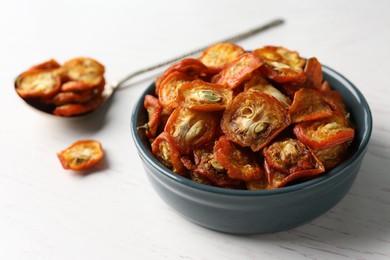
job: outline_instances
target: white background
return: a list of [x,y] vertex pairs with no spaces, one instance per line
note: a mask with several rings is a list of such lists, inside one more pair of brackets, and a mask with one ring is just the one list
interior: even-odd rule
[[[304,259],[388,259],[390,255],[390,61],[390,1],[329,1],[256,1],[242,0],[208,1],[204,0],[188,1],[69,0],[65,1],[39,0],[2,1],[0,5],[0,251],[0,259]],[[13,81],[18,74],[32,65],[54,57],[60,62],[79,56],[93,57],[105,64],[107,81],[117,80],[133,71],[261,24],[277,17],[285,18],[287,24],[238,43],[248,50],[268,44],[279,45],[298,51],[305,57],[316,56],[322,63],[335,69],[352,81],[366,97],[372,110],[374,121],[373,134],[357,180],[348,194],[336,207],[312,222],[292,230],[275,234],[252,236],[234,236],[208,230],[186,221],[163,202],[152,189],[147,180],[130,135],[130,116],[133,106],[143,91],[161,70],[128,83],[129,87],[117,92],[112,103],[95,116],[76,121],[51,118],[31,110],[20,99],[13,89]],[[105,160],[94,174],[79,176],[62,169],[56,156],[58,152],[78,139],[92,138],[101,141],[106,152]]]

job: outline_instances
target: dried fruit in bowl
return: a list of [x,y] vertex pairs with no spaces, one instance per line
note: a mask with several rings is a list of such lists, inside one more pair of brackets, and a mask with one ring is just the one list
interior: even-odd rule
[[321,64],[314,56],[306,61],[300,57],[298,53],[282,47],[266,46],[247,53],[238,45],[226,43],[212,45],[202,53],[198,59],[185,59],[172,65],[156,81],[156,97],[146,95],[144,106],[148,113],[147,127],[139,126],[151,143],[153,155],[164,165],[174,172],[201,184],[231,189],[264,190],[279,188],[308,180],[324,174],[344,161],[350,151],[350,144],[354,137],[354,130],[348,109],[340,93],[332,89],[330,83],[323,80]]
[[217,114],[202,111],[198,111],[182,107],[177,107],[170,116],[165,126],[165,130],[174,140],[182,153],[188,154],[195,148],[200,147],[209,143],[215,136],[220,119]]
[[244,53],[245,51],[243,48],[233,43],[228,43],[222,42],[224,43],[218,43],[211,46],[205,50],[199,58],[200,61],[210,69],[216,72],[220,71],[228,64]]
[[301,58],[297,52],[289,50],[283,47],[271,46],[267,46],[254,50],[252,53],[263,58],[265,63],[265,64],[262,68],[263,73],[269,78],[279,83],[296,82],[301,83],[305,81],[306,77],[302,67],[305,63],[304,59]]
[[290,116],[284,106],[275,98],[266,94],[255,92],[242,92],[234,98],[231,104],[225,109],[221,122],[221,126],[223,131],[228,139],[244,147],[249,147],[255,152],[260,150],[282,131],[291,124]]
[[178,94],[178,98],[179,106],[201,111],[213,111],[224,110],[231,102],[233,98],[233,91],[223,86],[218,84],[210,83],[200,80],[195,80],[179,88]]

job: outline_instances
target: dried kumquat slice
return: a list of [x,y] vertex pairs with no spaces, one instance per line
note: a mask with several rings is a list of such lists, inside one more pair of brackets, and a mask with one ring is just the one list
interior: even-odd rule
[[214,149],[214,156],[216,160],[221,166],[227,170],[227,173],[230,178],[245,181],[249,181],[258,180],[263,177],[263,171],[257,163],[254,156],[251,151],[244,148],[228,140],[225,136],[221,136],[215,144]]
[[178,97],[179,89],[184,85],[194,80],[194,78],[183,73],[178,71],[174,71],[161,82],[159,90],[158,97],[159,100],[161,105],[166,109],[170,111],[171,111],[177,107],[178,107],[179,103]]
[[220,71],[228,64],[235,59],[241,55],[245,53],[245,50],[241,47],[233,43],[221,42],[223,43],[218,43],[211,46],[206,49],[201,55],[198,59],[210,69],[216,72]]
[[69,169],[78,171],[79,170],[85,170],[89,169],[99,163],[103,157],[104,153],[100,142],[93,140],[81,140],[74,143],[69,147],[57,154],[58,157],[64,169]]
[[296,91],[294,97],[293,102],[289,110],[290,115],[293,123],[318,119],[331,116],[333,112],[321,93],[315,89],[305,88],[301,88],[300,90]]
[[155,97],[151,95],[146,95],[144,98],[144,106],[148,113],[148,121],[146,125],[146,128],[145,133],[149,140],[149,141],[153,140],[156,136],[157,131],[160,124],[160,121],[163,110],[163,108],[160,104],[158,99]]
[[23,98],[45,98],[52,97],[60,91],[61,87],[61,82],[60,78],[57,74],[52,71],[44,71],[32,70],[25,72],[17,78],[16,83],[16,90],[19,95]]
[[201,146],[206,144],[211,141],[214,137],[220,120],[215,114],[209,112],[199,111],[181,107],[177,107],[170,116],[167,122],[165,127],[165,131],[174,139],[180,149],[182,153],[188,154],[194,149]]
[[294,126],[293,131],[299,140],[308,146],[316,150],[320,150],[332,147],[332,146],[346,142],[351,142],[354,138],[355,132],[353,128],[347,126],[347,122],[345,118],[335,114],[332,115],[332,116],[312,121],[308,121],[299,123]]
[[225,86],[231,89],[237,88],[243,82],[251,76],[252,72],[259,68],[263,64],[263,60],[258,56],[254,55],[250,53],[245,53],[238,57],[233,61],[226,66],[221,72],[213,77],[212,82],[218,84]]
[[250,91],[243,92],[236,96],[224,112],[221,122],[222,129],[228,139],[244,147],[249,147],[254,151],[259,151],[283,130],[290,125],[291,119],[285,107],[275,98],[266,94]]
[[160,133],[156,139],[151,143],[152,153],[162,164],[171,169],[176,173],[181,175],[185,175],[186,170],[181,160],[181,154],[178,147],[175,142],[169,134],[165,132]]
[[179,106],[190,108],[195,110],[206,111],[211,111],[224,110],[231,102],[233,98],[233,91],[221,85],[210,83],[200,80],[195,80],[179,88],[178,93]]
[[269,78],[279,83],[295,82],[302,83],[306,80],[306,76],[302,68],[305,62],[304,59],[300,58],[298,53],[293,51],[287,50],[286,48],[273,46],[266,46],[262,48],[256,49],[251,53],[264,58],[264,66],[261,67],[262,72]]

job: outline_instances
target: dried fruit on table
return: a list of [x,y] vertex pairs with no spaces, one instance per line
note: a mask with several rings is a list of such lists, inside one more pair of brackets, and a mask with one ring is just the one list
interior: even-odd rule
[[70,146],[64,150],[58,153],[57,155],[64,169],[68,169],[77,171],[90,169],[101,161],[104,155],[104,152],[101,145],[99,141],[93,140],[81,140],[74,143]]

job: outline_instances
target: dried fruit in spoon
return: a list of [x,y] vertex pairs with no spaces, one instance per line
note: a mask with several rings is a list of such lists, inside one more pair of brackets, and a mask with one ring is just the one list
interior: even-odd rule
[[58,153],[57,155],[64,169],[77,171],[90,169],[101,161],[104,155],[104,152],[101,145],[99,141],[93,140],[81,140],[74,143],[70,146],[64,150]]
[[84,114],[94,110],[102,104],[102,94],[105,84],[104,72],[105,70],[104,66],[94,59],[86,57],[78,57],[67,61],[61,66],[58,62],[52,59],[33,66],[23,73],[16,79],[15,88],[17,92],[26,102],[43,111],[59,116],[64,116],[69,117]]

